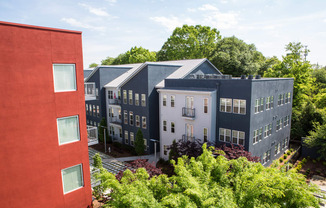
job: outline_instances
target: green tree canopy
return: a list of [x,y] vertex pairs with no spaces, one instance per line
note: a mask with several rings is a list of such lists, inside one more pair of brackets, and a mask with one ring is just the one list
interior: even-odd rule
[[102,65],[118,65],[125,64],[138,63],[142,63],[148,61],[156,61],[156,52],[151,52],[147,49],[140,47],[134,46],[136,47],[133,47],[128,51],[117,56],[116,58],[108,57],[106,59],[102,60]]
[[183,25],[180,29],[180,27],[175,28],[172,34],[168,39],[163,45],[161,49],[156,56],[158,61],[172,60],[195,59],[200,58],[204,58],[208,57],[210,53],[214,50],[217,43],[220,38],[220,33],[217,29],[199,25],[193,26]]
[[318,123],[317,125],[316,123],[316,127],[315,131],[311,131],[309,136],[308,139],[305,140],[305,142],[308,146],[317,148],[318,149],[317,151],[324,160],[326,160],[326,124],[321,125]]
[[149,174],[142,168],[138,169],[134,174],[129,170],[125,171],[123,176],[119,182],[113,174],[107,172],[99,175],[104,189],[111,189],[111,200],[108,202],[107,207],[187,207],[191,208],[200,207],[212,207],[229,208],[238,207],[243,208],[266,207],[277,207],[281,208],[296,207],[319,207],[318,201],[312,194],[318,190],[315,186],[310,186],[306,183],[303,175],[299,174],[294,170],[283,172],[275,168],[266,168],[259,163],[250,162],[242,157],[235,160],[227,160],[224,156],[213,157],[211,150],[206,149],[206,144],[203,145],[203,154],[196,159],[187,157],[179,158],[177,164],[173,161],[176,175],[169,178],[165,175],[160,175],[149,179]]
[[265,61],[265,57],[261,53],[257,51],[254,44],[247,44],[242,40],[239,39],[234,36],[230,37],[225,37],[217,43],[216,47],[213,52],[210,56],[209,59],[221,72],[225,74],[229,74],[235,76],[247,75],[252,74],[256,74],[263,65]]
[[89,66],[89,68],[93,68],[98,66],[99,65],[95,63],[91,63]]
[[138,129],[136,136],[135,143],[135,150],[138,155],[143,155],[144,153],[145,147],[143,135],[141,129]]

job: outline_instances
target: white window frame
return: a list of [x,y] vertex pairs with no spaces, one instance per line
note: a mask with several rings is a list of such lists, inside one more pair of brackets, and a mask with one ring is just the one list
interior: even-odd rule
[[139,115],[135,115],[135,118],[136,122],[135,120],[136,126],[136,127],[140,127],[140,116]]
[[[208,141],[208,128],[204,127],[206,128],[203,128],[203,141],[206,142]],[[206,130],[206,131],[205,132],[205,130]],[[206,139],[205,140],[205,138],[206,138]]]
[[[57,132],[59,145],[62,145],[71,143],[80,141],[80,132],[79,121],[79,117],[78,115],[74,115],[74,116],[63,117],[57,118]],[[59,129],[58,120],[67,119],[67,118],[71,118],[73,117],[77,118],[77,130],[78,138],[77,140],[73,140],[68,142],[61,143],[60,141],[59,134]]]
[[133,146],[134,146],[134,133],[132,132],[130,132],[130,145]]
[[[147,129],[147,120],[145,116],[142,116],[142,127],[143,129]],[[144,125],[145,123],[145,127]],[[144,121],[145,121],[145,122],[144,123]]]
[[171,98],[170,102],[170,106],[173,107],[175,107],[175,95],[171,95],[171,97],[169,98]]
[[167,95],[163,95],[162,101],[162,105],[165,106],[167,105]]
[[129,111],[129,125],[131,126],[135,125],[134,124],[133,111]]
[[[83,188],[85,184],[84,181],[83,171],[83,167],[82,163],[69,167],[65,168],[61,170],[62,186],[64,195],[70,193],[79,189]],[[68,169],[76,167],[76,166],[80,166],[81,174],[81,178],[82,184],[81,186],[69,191],[65,192],[64,189],[64,184],[63,171]]]
[[175,122],[171,122],[171,130],[170,128],[171,132],[171,133],[175,133]]
[[[232,99],[230,98],[220,98],[220,112],[232,113]],[[222,106],[225,106],[225,110],[222,110]],[[230,103],[231,104],[230,106],[226,104]],[[228,111],[228,106],[230,109],[230,111]]]
[[[232,132],[231,143],[240,145],[244,146],[245,144],[245,133],[244,131],[232,130]],[[243,133],[243,138],[240,138],[240,133]],[[237,142],[233,142],[233,138],[236,138]],[[240,140],[243,140],[243,144],[240,144]]]
[[146,107],[146,94],[141,94],[141,106]]
[[[246,113],[246,100],[238,99],[233,99],[233,113],[238,114],[240,114],[245,115]],[[243,104],[244,102],[244,112],[241,112],[242,106],[241,108],[241,104]]]
[[129,144],[129,133],[126,129],[124,132],[124,134],[125,144]]
[[127,104],[128,100],[127,102],[127,90],[123,90],[123,104]]
[[128,100],[129,105],[133,105],[133,91],[132,90],[128,90],[128,98],[129,102]]
[[[221,141],[231,143],[232,137],[232,130],[230,129],[223,128],[219,128],[219,141]],[[230,141],[228,141],[226,140],[227,136],[227,132],[229,132]],[[221,136],[223,136],[223,140],[221,140]]]
[[167,121],[165,120],[163,120],[163,131],[167,131]]
[[135,93],[135,105],[138,106],[139,106],[139,93]]
[[203,103],[203,111],[206,115],[208,112],[208,98],[204,98]]
[[[52,65],[53,71],[53,80],[54,88],[54,92],[62,92],[77,91],[77,83],[76,78],[77,80],[76,75],[76,68],[75,64],[62,64],[56,63],[58,64],[54,64]],[[55,80],[59,78],[56,78],[55,75],[55,66],[61,66],[59,65],[64,66],[70,65],[73,66],[74,72],[73,77],[74,75],[74,88],[70,89],[60,90],[56,90],[55,84]]]

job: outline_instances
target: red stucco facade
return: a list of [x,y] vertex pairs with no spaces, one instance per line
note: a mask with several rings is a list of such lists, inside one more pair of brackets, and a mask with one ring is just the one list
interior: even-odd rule
[[[85,208],[91,205],[91,194],[85,110],[83,72],[81,32],[40,27],[4,22],[0,22],[0,82],[2,86],[0,90],[0,127],[1,131],[0,144],[0,207],[32,207]],[[77,91],[54,93],[53,63],[76,64],[76,75]],[[57,127],[57,118],[64,117],[78,114],[79,118],[80,141],[67,144],[59,145]],[[63,193],[63,188],[61,170],[82,163],[84,187],[66,194]]]

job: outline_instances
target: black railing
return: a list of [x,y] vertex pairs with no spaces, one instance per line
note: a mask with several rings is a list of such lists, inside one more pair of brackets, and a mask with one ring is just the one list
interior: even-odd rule
[[182,136],[182,140],[185,141],[193,141],[191,142],[195,141],[195,137],[194,136],[190,136],[190,135],[183,134]]
[[109,104],[114,105],[121,105],[121,100],[119,99],[111,99],[109,102]]
[[195,116],[195,109],[193,108],[189,108],[183,107],[182,110],[182,115],[183,117],[187,117],[194,118]]

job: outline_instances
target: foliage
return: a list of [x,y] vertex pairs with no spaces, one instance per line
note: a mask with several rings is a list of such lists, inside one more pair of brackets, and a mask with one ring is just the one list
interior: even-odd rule
[[[242,40],[239,39],[234,36],[230,37],[226,37],[221,40],[217,44],[215,49],[210,56],[209,59],[222,73],[237,76],[253,74],[257,74],[262,67],[268,67],[269,64],[272,65],[275,59],[269,60],[271,63],[265,63],[265,58],[261,53],[257,51],[254,44],[247,44]],[[264,69],[260,70],[263,71]]]
[[138,156],[139,155],[143,155],[145,151],[145,147],[143,135],[141,129],[138,129],[136,136],[135,143],[135,150]]
[[203,146],[203,154],[198,157],[190,159],[186,157],[178,158],[178,163],[173,162],[176,175],[169,178],[165,175],[161,175],[149,178],[149,175],[144,168],[139,168],[134,174],[129,170],[125,171],[119,182],[114,175],[108,172],[102,173],[98,176],[101,180],[104,189],[111,189],[110,200],[106,206],[109,207],[219,207],[223,208],[234,207],[246,208],[261,207],[319,207],[318,201],[313,195],[317,190],[316,186],[310,186],[306,184],[304,176],[293,171],[283,172],[275,168],[266,168],[259,163],[253,163],[242,157],[235,160],[227,160],[224,156],[213,157],[211,150],[206,149],[206,143]]
[[89,68],[93,68],[98,66],[99,65],[95,63],[91,63],[89,66]]
[[169,157],[169,159],[178,160],[176,159],[184,155],[185,155],[189,157],[193,157],[197,158],[198,156],[202,154],[202,148],[203,142],[202,144],[201,140],[197,139],[195,141],[185,140],[180,139],[176,143],[175,139],[172,144],[168,149],[170,150]]
[[228,146],[225,144],[215,148],[215,151],[212,153],[215,155],[222,155],[226,158],[230,160],[231,159],[236,159],[240,157],[245,157],[249,161],[255,162],[259,162],[260,160],[260,158],[255,156],[252,156],[250,152],[244,150],[244,147],[240,145],[238,146],[231,144],[231,146]]
[[140,47],[134,46],[136,47],[133,47],[129,50],[128,51],[117,56],[116,58],[108,57],[104,60],[102,60],[102,65],[118,65],[125,64],[138,63],[142,63],[148,61],[156,61],[156,54],[155,52],[151,52],[147,49]]
[[180,29],[180,27],[175,28],[172,34],[168,39],[163,45],[161,49],[157,55],[157,61],[174,60],[193,59],[204,58],[208,57],[216,47],[216,44],[220,38],[219,32],[217,29],[199,25],[193,26],[183,25]]
[[[126,165],[131,172],[135,173],[137,169],[142,168],[144,168],[147,172],[148,173],[150,178],[156,176],[163,174],[161,169],[160,168],[156,168],[154,162],[152,163],[147,162],[147,160],[143,159],[138,159],[131,162],[132,163],[127,163]],[[120,171],[116,176],[116,178],[120,181],[123,175],[124,171]]]
[[96,153],[93,157],[93,161],[94,167],[99,169],[103,168],[102,161],[101,157],[100,157],[99,153]]
[[104,143],[104,129],[106,129],[106,143],[112,143],[112,140],[110,136],[109,138],[107,127],[106,119],[103,117],[100,122],[99,128],[98,129],[99,141]]
[[315,131],[311,131],[310,134],[310,136],[305,140],[305,144],[309,146],[309,147],[313,147],[317,148],[317,151],[321,157],[322,158],[326,160],[326,124],[320,125],[321,124],[316,124],[316,126]]

